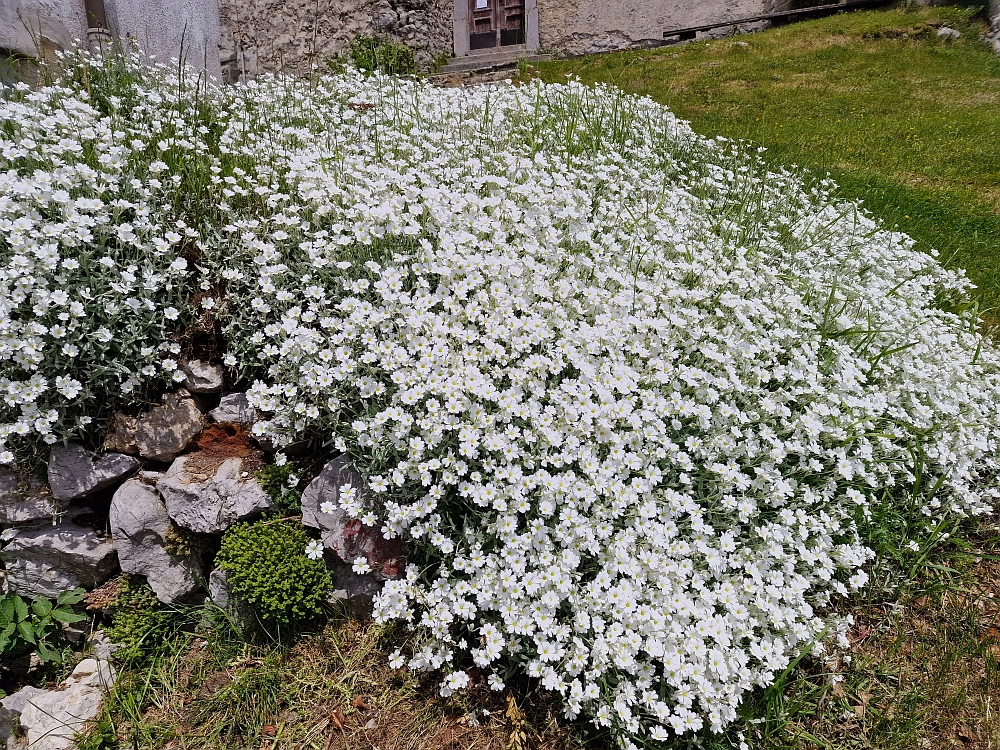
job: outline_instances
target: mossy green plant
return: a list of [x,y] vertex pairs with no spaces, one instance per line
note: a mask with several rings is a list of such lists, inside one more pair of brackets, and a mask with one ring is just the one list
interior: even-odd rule
[[259,521],[255,523],[235,525],[224,535],[220,551],[216,559],[217,565],[228,574],[228,582],[232,591],[253,609],[265,627],[297,627],[320,616],[331,581],[322,559],[311,559],[304,553],[309,539],[304,528],[298,523],[286,521]]
[[174,635],[181,630],[186,621],[181,609],[160,602],[143,577],[123,575],[112,609],[113,616],[111,625],[105,629],[107,640],[120,646],[115,653],[116,658],[129,663],[143,663],[169,647]]

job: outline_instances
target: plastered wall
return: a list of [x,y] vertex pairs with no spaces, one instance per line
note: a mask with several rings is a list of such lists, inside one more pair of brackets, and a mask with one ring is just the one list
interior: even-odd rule
[[775,3],[771,0],[653,0],[646,2],[635,0],[538,0],[539,30],[541,48],[568,54],[583,54],[663,43],[663,31],[731,20],[735,21],[767,13]]

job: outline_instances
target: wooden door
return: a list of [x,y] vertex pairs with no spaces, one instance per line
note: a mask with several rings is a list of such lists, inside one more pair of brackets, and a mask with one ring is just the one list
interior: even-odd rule
[[470,0],[470,50],[481,50],[525,44],[525,23],[524,0]]

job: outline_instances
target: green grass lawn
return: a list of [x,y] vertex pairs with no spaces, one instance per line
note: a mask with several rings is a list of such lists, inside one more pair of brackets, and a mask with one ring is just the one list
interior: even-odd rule
[[[768,148],[768,158],[780,164],[796,163],[821,173],[831,172],[845,198],[862,201],[870,212],[914,237],[923,248],[936,248],[945,262],[965,268],[979,288],[982,307],[992,319],[1000,319],[1000,61],[979,38],[986,28],[970,11],[954,8],[896,9],[843,14],[773,29],[763,33],[655,49],[569,59],[538,65],[536,75],[548,81],[563,81],[568,73],[588,83],[606,82],[664,103],[701,133],[743,139]],[[934,28],[942,24],[961,30],[962,37],[955,41],[939,39]]]

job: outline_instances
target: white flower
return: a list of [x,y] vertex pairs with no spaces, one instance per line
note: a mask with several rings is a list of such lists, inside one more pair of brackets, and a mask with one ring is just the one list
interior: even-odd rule
[[18,529],[14,528],[8,528],[0,532],[0,542],[7,542],[11,540],[18,535]]
[[329,501],[325,501],[320,504],[320,509],[322,513],[327,514],[331,514],[336,512],[337,508],[333,502]]
[[315,540],[310,540],[306,546],[305,553],[308,558],[313,560],[317,560],[323,558],[324,550],[322,542]]
[[356,557],[352,565],[352,569],[356,574],[361,575],[369,573],[372,569],[368,561],[365,557]]

